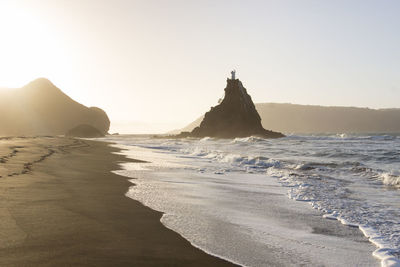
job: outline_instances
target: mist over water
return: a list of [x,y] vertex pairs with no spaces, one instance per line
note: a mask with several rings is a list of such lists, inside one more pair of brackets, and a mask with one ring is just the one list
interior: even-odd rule
[[[336,219],[346,225],[358,227],[377,247],[374,255],[385,262],[397,262],[400,254],[400,137],[396,135],[347,135],[343,134],[327,136],[293,136],[272,140],[260,139],[255,137],[219,140],[210,138],[169,140],[163,139],[138,138],[127,136],[107,138],[127,147],[135,148],[137,158],[146,160],[146,153],[153,153],[147,159],[161,164],[140,166],[161,172],[180,169],[183,174],[179,181],[175,181],[167,186],[178,186],[178,190],[195,190],[195,187],[184,185],[191,182],[189,172],[201,178],[191,180],[195,183],[207,183],[205,176],[227,189],[231,187],[233,191],[246,188],[248,195],[241,203],[254,201],[253,197],[259,197],[263,187],[271,184],[271,178],[285,188],[288,197],[298,201],[307,202],[314,208],[320,210],[327,219]],[[221,213],[226,214],[232,213],[227,206],[220,205]],[[204,205],[201,195],[197,195],[197,205]],[[142,196],[133,189],[131,197],[138,198]],[[152,194],[150,182],[146,182],[148,195]],[[145,203],[150,200],[149,206],[154,205],[154,200],[138,199]],[[138,179],[138,190],[144,190]],[[257,227],[247,222],[241,222],[250,227]],[[131,177],[137,177],[139,173],[133,172]],[[132,164],[126,170],[134,171]],[[138,151],[147,152],[141,155],[137,155]],[[159,210],[166,209],[160,204]],[[164,220],[168,222],[168,215]],[[166,185],[165,180],[161,187]]]

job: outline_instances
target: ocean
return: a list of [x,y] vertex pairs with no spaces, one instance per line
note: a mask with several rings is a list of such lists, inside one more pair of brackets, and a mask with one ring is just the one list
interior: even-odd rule
[[[284,138],[267,140],[254,137],[230,139],[160,139],[142,136],[126,135],[106,137],[102,140],[111,141],[129,157],[146,161],[142,163],[124,163],[117,173],[132,178],[135,185],[128,190],[127,196],[139,201],[153,209],[163,212],[162,223],[188,240],[195,246],[213,255],[247,266],[286,265],[322,265],[331,266],[356,265],[363,266],[381,262],[382,266],[400,266],[400,135],[341,135],[290,135]],[[347,231],[359,231],[371,242],[360,240],[346,240]],[[359,257],[355,252],[358,246],[370,249],[368,262],[362,263],[365,258],[360,251]],[[333,229],[329,235],[324,229]]]

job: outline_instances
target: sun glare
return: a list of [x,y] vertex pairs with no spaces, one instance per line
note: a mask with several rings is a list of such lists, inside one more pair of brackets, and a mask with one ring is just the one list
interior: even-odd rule
[[57,46],[54,46],[54,41],[51,30],[48,25],[41,21],[38,15],[35,16],[33,10],[29,10],[25,7],[23,8],[11,2],[0,2],[0,36],[1,40],[0,45],[0,87],[8,87],[12,88],[21,86],[33,79],[43,75],[47,68],[55,63],[55,50]]

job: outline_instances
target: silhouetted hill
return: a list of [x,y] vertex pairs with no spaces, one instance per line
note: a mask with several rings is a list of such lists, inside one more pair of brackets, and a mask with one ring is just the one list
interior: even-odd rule
[[103,134],[107,133],[109,129],[110,123],[108,116],[103,110],[94,107],[89,108],[75,101],[69,97],[47,79],[41,78],[33,81],[21,88],[4,90],[0,90],[0,135],[60,135],[77,126],[83,124],[91,125],[97,129]]
[[198,127],[194,128],[190,133],[181,133],[178,137],[190,136],[193,137],[203,137],[207,136],[221,138],[226,138],[245,137],[254,135],[266,138],[276,138],[283,137],[283,134],[264,129],[261,123],[261,119],[250,96],[240,80],[233,77],[232,79],[227,79],[227,85],[225,89],[225,95],[222,101],[219,105],[212,107],[210,111],[205,114],[203,119]]
[[[286,104],[274,103],[259,103],[255,105],[261,117],[263,126],[285,133],[400,133],[400,109],[375,109],[351,107],[332,107],[309,105]],[[181,130],[182,131],[190,131],[200,124],[203,117],[202,116]]]

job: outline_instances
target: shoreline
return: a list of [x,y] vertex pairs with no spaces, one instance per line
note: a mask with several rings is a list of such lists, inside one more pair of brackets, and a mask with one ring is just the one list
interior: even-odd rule
[[202,266],[208,265],[219,266],[233,266],[233,264],[212,256],[193,246],[177,233],[165,227],[160,221],[162,213],[153,210],[125,196],[131,183],[127,178],[110,172],[120,168],[119,163],[132,161],[124,156],[116,154],[119,150],[111,147],[105,142],[83,140],[58,137],[45,137],[27,138],[9,138],[0,140],[0,157],[6,157],[0,165],[1,214],[0,231],[0,264],[4,266],[39,265],[131,266],[136,265],[144,266],[167,265]]
[[[294,266],[300,261],[299,255],[305,263],[319,265],[336,266],[340,263],[362,263],[366,266],[379,266],[379,260],[373,257],[372,252],[376,249],[358,229],[346,226],[336,221],[324,219],[320,212],[310,207],[306,202],[293,200],[287,197],[287,190],[272,179],[267,190],[268,194],[261,196],[274,205],[269,208],[264,206],[263,211],[266,215],[265,222],[268,230],[263,229],[269,237],[263,244],[252,248],[260,250],[259,263],[267,261],[270,266],[280,266],[284,264]],[[131,187],[129,196],[134,199],[153,209],[164,213],[161,221],[167,228],[172,229],[190,241],[190,243],[206,252],[243,265],[251,265],[256,259],[246,259],[230,255],[228,251],[218,251],[218,248],[197,239],[185,230],[185,224],[178,223],[173,217],[187,217],[184,213],[180,214],[177,210],[170,210],[169,206],[184,210],[191,209],[187,206],[179,208],[178,202],[170,202],[161,195],[172,195],[176,198],[180,198],[179,194],[184,189],[178,186],[183,185],[187,179],[199,186],[195,181],[208,180],[209,176],[200,177],[201,180],[196,179],[199,174],[194,175],[187,172],[180,173],[176,171],[165,171],[160,173],[158,167],[164,164],[164,158],[151,160],[151,156],[139,153],[143,152],[140,147],[139,150],[126,151],[125,155],[132,157],[139,155],[148,163],[136,165],[126,164],[125,170],[118,173],[129,177],[141,177],[134,180],[135,186]],[[184,193],[185,202],[197,201],[200,195],[189,196]],[[243,238],[243,233],[238,232],[239,228],[227,234],[229,236],[236,233],[238,239]],[[157,172],[145,172],[153,164],[149,162],[153,162]],[[234,239],[219,240],[227,246]],[[257,174],[250,176],[246,176],[245,180],[256,179]],[[295,244],[302,244],[312,250],[308,252],[306,248],[299,247]],[[192,227],[196,229],[200,226],[194,221]],[[211,192],[198,188],[195,192]],[[225,178],[233,183],[234,185],[235,178]],[[217,191],[217,196],[222,197],[221,192]],[[226,225],[226,220],[218,223]],[[284,234],[293,231],[293,235]],[[147,197],[154,190],[153,196]],[[220,201],[231,201],[224,198]],[[264,175],[259,177],[264,181]],[[212,216],[212,220],[219,220]],[[118,146],[125,150],[123,145]],[[169,191],[168,186],[173,186]],[[203,213],[197,211],[191,213]],[[153,201],[160,196],[159,200]],[[129,170],[130,166],[135,168]],[[285,259],[290,255],[294,256]],[[283,255],[282,259],[279,255]]]

